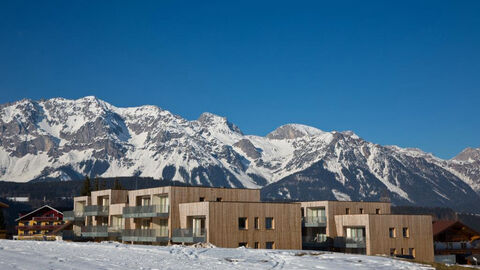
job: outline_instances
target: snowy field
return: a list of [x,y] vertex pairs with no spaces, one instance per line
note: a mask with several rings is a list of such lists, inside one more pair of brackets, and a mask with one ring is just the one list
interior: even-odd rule
[[351,269],[355,270],[372,269],[434,269],[422,265],[381,257],[335,253],[326,253],[284,250],[257,250],[241,248],[235,249],[213,248],[195,248],[176,245],[167,247],[135,245],[126,245],[118,243],[90,243],[50,242],[0,240],[0,270],[17,269],[157,269],[257,269]]

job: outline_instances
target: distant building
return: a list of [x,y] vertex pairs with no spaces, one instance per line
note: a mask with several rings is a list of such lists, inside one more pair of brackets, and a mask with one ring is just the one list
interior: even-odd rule
[[416,215],[392,215],[390,211],[391,202],[360,202],[320,201],[285,203],[264,202],[260,200],[260,189],[249,189],[168,186],[137,190],[101,190],[91,192],[91,196],[74,197],[73,211],[65,212],[65,219],[73,224],[71,234],[78,239],[99,241],[114,240],[131,243],[165,244],[172,243],[182,243],[189,244],[205,242],[221,247],[233,248],[243,246],[250,248],[273,249],[311,249],[330,250],[371,255],[388,255],[413,259],[426,262],[433,262],[432,216]]
[[61,228],[64,224],[63,217],[63,213],[47,205],[45,205],[29,213],[22,216],[15,220],[18,224],[16,228],[17,230],[17,236],[14,237],[14,239],[21,240],[55,240],[55,235],[53,235],[53,232]]
[[433,222],[433,232],[434,244],[435,262],[466,264],[469,260],[466,258],[473,254],[480,254],[480,233],[465,225],[459,221],[443,220]]
[[[6,239],[6,230],[2,229],[2,226],[6,225],[4,224],[0,224],[0,239]],[[8,205],[4,203],[0,202],[0,211],[3,211],[3,208],[8,208]],[[3,215],[3,212],[2,213]]]

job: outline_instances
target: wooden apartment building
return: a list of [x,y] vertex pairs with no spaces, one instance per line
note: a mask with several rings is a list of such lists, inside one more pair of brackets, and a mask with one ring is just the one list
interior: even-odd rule
[[163,187],[128,191],[124,190],[107,190],[95,191],[88,196],[74,198],[74,210],[65,214],[65,219],[74,223],[73,232],[84,239],[101,240],[115,240],[134,243],[149,243],[154,244],[207,242],[220,247],[232,248],[242,246],[253,248],[280,249],[318,249],[374,255],[385,255],[402,256],[422,261],[433,261],[433,246],[431,220],[430,216],[394,215],[390,214],[390,203],[378,202],[357,202],[323,201],[287,203],[261,202],[259,189],[246,189],[168,186]]

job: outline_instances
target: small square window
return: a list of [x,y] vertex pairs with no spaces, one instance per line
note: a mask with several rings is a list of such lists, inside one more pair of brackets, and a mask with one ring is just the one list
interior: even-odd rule
[[247,218],[245,217],[240,217],[238,220],[238,226],[239,230],[245,230],[249,229],[247,227]]
[[217,202],[221,202],[222,200],[222,198],[221,197],[217,197],[216,200]]
[[274,229],[274,218],[272,217],[266,217],[265,220],[265,229]]
[[205,201],[205,197],[200,197],[199,200],[201,202]]
[[380,214],[380,209],[377,208],[375,211],[376,214]]
[[415,249],[413,248],[409,248],[409,255],[413,256],[415,259]]
[[396,236],[396,232],[395,228],[389,228],[389,237],[391,238],[395,238]]
[[275,247],[275,246],[274,242],[266,242],[266,249],[274,249]]
[[350,209],[348,208],[346,208],[345,212],[347,215],[350,214]]
[[402,232],[404,238],[408,238],[410,237],[409,232],[409,228],[407,227],[403,227]]
[[258,231],[259,227],[259,219],[260,218],[256,217],[254,219],[254,229],[257,229]]
[[364,214],[364,209],[362,208],[359,209],[360,213],[360,214]]

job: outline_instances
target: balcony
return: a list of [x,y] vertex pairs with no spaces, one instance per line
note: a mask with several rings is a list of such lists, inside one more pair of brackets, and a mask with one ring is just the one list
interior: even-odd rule
[[65,211],[64,214],[63,219],[66,221],[83,221],[85,217],[85,213],[82,211]]
[[326,236],[328,235],[324,234],[316,234],[318,235],[314,235],[304,236],[302,238],[302,243],[303,247],[308,249],[309,248],[313,249],[320,248],[328,248],[332,246],[333,246],[332,239]]
[[304,227],[324,227],[326,226],[327,218],[326,216],[306,216],[304,217],[303,218],[303,222],[302,222]]
[[166,228],[158,229],[143,229],[123,230],[122,233],[122,241],[141,242],[152,242],[167,243],[169,239],[168,232],[168,228],[164,227]]
[[108,216],[109,210],[109,206],[95,205],[88,205],[90,206],[85,206],[84,210],[85,216]]
[[345,241],[345,247],[348,248],[365,248],[366,246],[366,242],[365,237],[356,237],[354,238],[346,238]]
[[169,207],[168,203],[163,205],[152,205],[140,206],[124,207],[123,210],[123,217],[126,218],[139,218],[160,217],[165,217],[165,218],[169,216]]
[[106,226],[84,226],[86,227],[82,227],[81,234],[82,237],[94,237],[92,238],[99,237],[120,237],[121,235],[121,231],[123,231],[119,228]]
[[59,228],[63,225],[61,224],[57,225],[28,225],[16,226],[15,228],[18,230],[24,231],[39,230],[54,230]]
[[195,231],[191,228],[187,229],[175,229],[173,232],[172,238],[172,242],[179,243],[191,243],[206,242],[206,229],[202,229],[199,231]]
[[50,221],[57,221],[61,219],[58,217],[33,217],[32,220],[41,222]]

